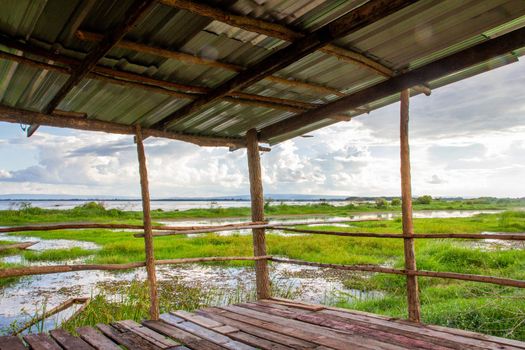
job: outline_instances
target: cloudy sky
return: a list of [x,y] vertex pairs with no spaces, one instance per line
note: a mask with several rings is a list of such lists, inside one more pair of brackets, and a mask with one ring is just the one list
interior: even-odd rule
[[[436,196],[525,196],[525,62],[519,62],[434,91],[430,97],[420,96],[411,99],[411,144],[413,191],[414,195],[429,194]],[[287,193],[373,196],[400,195],[399,164],[399,104],[394,104],[367,115],[314,132],[312,138],[297,138],[278,145],[262,156],[263,178],[266,193]],[[55,194],[139,196],[138,166],[132,137],[41,127],[34,137],[27,139],[19,125],[0,123],[0,194]],[[152,197],[233,195],[249,193],[245,151],[229,152],[225,149],[202,148],[180,142],[148,138],[146,143]]]

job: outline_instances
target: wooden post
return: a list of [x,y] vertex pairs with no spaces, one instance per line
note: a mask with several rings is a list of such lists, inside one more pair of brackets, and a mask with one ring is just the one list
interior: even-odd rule
[[[264,221],[264,202],[259,150],[257,132],[254,128],[247,132],[246,136],[248,165],[250,185],[252,220],[255,222]],[[258,299],[266,299],[271,297],[267,260],[259,260],[255,262],[257,295]],[[252,229],[253,236],[254,256],[263,256],[267,255],[266,251],[265,230],[264,228],[261,229]]]
[[[412,237],[404,238],[404,247],[405,269],[408,271],[415,271],[416,267],[413,224],[412,213],[411,173],[410,162],[409,137],[409,132],[408,128],[409,124],[409,90],[406,89],[401,91],[400,116],[400,145],[401,167],[402,210],[402,216],[403,234]],[[407,295],[409,320],[416,322],[420,322],[420,305],[417,276],[413,275],[407,275]]]
[[143,142],[143,137],[141,128],[138,124],[136,127],[136,138],[140,178],[142,199],[143,213],[144,233],[146,260],[146,266],[150,296],[150,318],[153,320],[159,320],[159,303],[157,293],[157,287],[154,252],[152,232],[152,225],[150,213],[150,199],[145,152]]

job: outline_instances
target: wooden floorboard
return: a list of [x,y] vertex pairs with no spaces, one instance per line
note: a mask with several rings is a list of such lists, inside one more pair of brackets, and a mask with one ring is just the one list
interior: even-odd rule
[[26,349],[21,339],[15,336],[0,336],[0,350],[24,350]]
[[96,350],[83,340],[81,338],[73,336],[65,330],[61,329],[58,329],[50,331],[50,336],[63,348],[67,350]]
[[92,327],[81,327],[76,330],[80,337],[94,348],[98,350],[122,350],[118,345],[98,331]]
[[216,350],[224,350],[225,348],[187,332],[175,327],[168,323],[164,321],[144,321],[143,323],[145,326],[165,335],[171,338],[179,341],[191,349]]
[[54,340],[50,338],[47,334],[40,333],[38,334],[31,334],[24,336],[24,339],[32,350],[63,350]]
[[19,336],[0,336],[0,350],[120,350],[274,350],[297,349],[333,350],[360,349],[399,350],[408,349],[431,350],[492,350],[525,350],[525,343],[523,342],[438,326],[426,325],[362,312],[297,302],[284,299],[268,299],[259,301],[226,306],[205,308],[195,312],[175,311],[161,315],[161,320],[146,320],[141,324],[131,320],[118,321],[110,325],[100,324],[95,327],[82,327],[77,329],[78,336],[61,329],[51,331],[47,334],[29,334],[24,336],[25,344]]

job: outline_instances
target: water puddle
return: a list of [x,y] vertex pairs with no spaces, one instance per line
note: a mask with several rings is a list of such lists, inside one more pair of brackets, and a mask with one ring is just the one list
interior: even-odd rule
[[99,248],[97,244],[90,242],[80,241],[76,240],[58,239],[41,240],[41,239],[31,236],[10,236],[9,233],[0,233],[0,241],[27,242],[39,242],[26,249],[29,250],[42,251],[52,249],[69,249],[77,247],[88,250],[95,250]]
[[[460,243],[463,245],[472,248],[480,249],[486,251],[508,250],[515,249],[525,249],[525,241],[497,240],[499,239],[485,239],[481,240],[465,241]],[[485,231],[480,234],[508,234],[508,232],[493,232]]]

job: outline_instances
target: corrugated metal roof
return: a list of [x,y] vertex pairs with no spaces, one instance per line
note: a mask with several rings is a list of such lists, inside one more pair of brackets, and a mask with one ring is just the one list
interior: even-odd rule
[[[511,30],[525,26],[525,0],[421,0],[415,4],[337,41],[337,45],[362,53],[394,70],[415,68]],[[244,67],[251,67],[288,44],[282,40],[251,32],[179,9],[157,3],[125,38],[130,41],[171,49]],[[3,2],[0,14],[0,33],[28,41],[34,45],[80,59],[94,47],[94,43],[76,39],[74,35],[77,28],[103,34],[121,21],[132,0],[9,0]],[[127,124],[139,123],[148,127],[186,104],[189,100],[92,79],[83,79],[59,105],[60,109],[86,113],[91,118]],[[209,2],[235,13],[284,24],[299,32],[310,32],[360,6],[366,0],[279,0],[237,1],[225,0]],[[273,109],[228,101],[219,101],[174,123],[169,130],[195,134],[234,137],[243,136],[248,129],[260,128],[291,117],[296,113],[280,109]],[[115,47],[98,63],[104,66],[167,81],[209,88],[217,87],[235,75],[234,71],[202,65],[194,65],[177,60]],[[350,94],[388,79],[367,69],[318,51],[277,72],[278,77],[317,84]],[[53,97],[67,79],[67,75],[0,59],[0,104],[32,110],[41,111]],[[332,94],[264,79],[243,91],[248,93],[316,104],[328,103],[340,97]],[[514,55],[506,56],[428,83],[432,89],[514,61]],[[336,121],[328,119],[270,140],[274,143],[332,124]],[[347,111],[349,115],[355,116],[397,101],[397,95],[367,104],[363,109]],[[0,46],[3,51],[18,54],[23,53]],[[515,55],[522,55],[524,50],[518,50]]]

